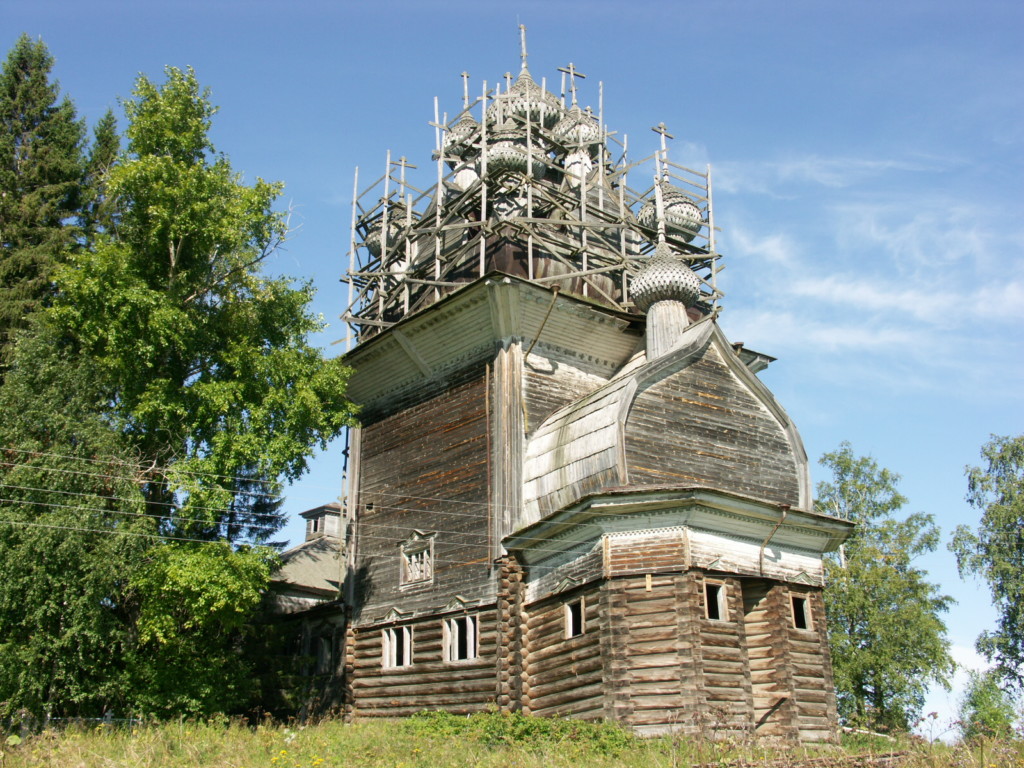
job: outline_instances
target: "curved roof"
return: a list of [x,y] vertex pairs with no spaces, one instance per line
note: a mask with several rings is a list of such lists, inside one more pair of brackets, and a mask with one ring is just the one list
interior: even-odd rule
[[[595,391],[552,414],[528,440],[525,458],[522,518],[514,528],[532,524],[601,489],[652,485],[667,480],[654,478],[631,455],[630,441],[639,441],[637,398],[646,397],[660,384],[712,356],[722,378],[746,394],[761,432],[771,432],[775,452],[783,454],[788,491],[780,491],[761,479],[763,458],[754,451],[741,449],[733,451],[731,472],[745,473],[752,479],[745,493],[808,510],[811,506],[811,490],[805,451],[797,431],[769,391],[741,361],[711,316],[688,326],[674,350],[617,377]],[[665,429],[666,438],[690,431],[691,442],[704,439],[692,425],[683,422],[701,405],[694,401],[676,404],[663,418],[678,419]],[[743,430],[750,430],[751,413],[736,414],[735,424],[715,426],[716,440],[735,438],[737,444],[747,440]],[[666,468],[689,450],[676,444],[654,458]],[[715,486],[714,474],[709,477],[679,477],[679,482]],[[708,452],[688,451],[697,454],[701,466],[708,464]]]

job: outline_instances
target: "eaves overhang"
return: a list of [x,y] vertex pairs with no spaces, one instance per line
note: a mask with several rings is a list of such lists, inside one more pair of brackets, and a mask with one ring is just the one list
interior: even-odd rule
[[504,547],[528,565],[559,558],[562,553],[585,550],[603,535],[645,530],[684,527],[712,532],[750,542],[771,541],[771,545],[819,555],[836,549],[852,534],[854,523],[811,511],[793,508],[714,488],[662,486],[658,487],[608,489],[589,496],[507,536],[503,541]]
[[441,382],[452,372],[492,357],[499,347],[519,342],[529,345],[536,340],[538,352],[548,344],[565,344],[565,339],[588,339],[585,350],[560,348],[558,353],[577,356],[581,363],[610,377],[633,355],[643,332],[644,318],[618,311],[591,299],[562,292],[528,280],[498,272],[492,272],[469,283],[420,312],[405,317],[344,355],[341,360],[353,370],[346,393],[356,403],[367,408],[425,385]]

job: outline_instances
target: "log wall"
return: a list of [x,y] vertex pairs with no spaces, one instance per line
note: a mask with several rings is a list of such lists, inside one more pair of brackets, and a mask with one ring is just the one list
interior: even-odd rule
[[[532,714],[548,716],[572,716],[587,719],[601,719],[604,715],[604,694],[603,661],[601,652],[602,614],[599,589],[592,587],[567,591],[531,607],[526,624],[528,653],[526,668],[528,683],[528,695],[524,703]],[[584,632],[576,637],[566,637],[566,605],[583,600]]]
[[[740,734],[822,741],[834,738],[835,709],[820,589],[687,566],[686,531],[662,531],[660,536],[614,535],[575,561],[530,580],[522,610],[526,628],[523,709],[536,714],[615,719],[646,735],[678,730],[711,738]],[[565,605],[582,598],[586,609],[586,634],[572,638],[566,637]],[[795,629],[791,604],[794,593],[807,600],[812,624],[808,629]],[[707,610],[708,583],[722,589],[723,603],[718,619]],[[583,582],[555,594],[550,593],[559,576],[561,585]],[[596,556],[603,556],[603,574],[597,574]]]
[[[354,702],[353,713],[359,717],[404,717],[426,709],[441,709],[457,714],[466,714],[482,711],[495,701],[495,661],[498,655],[498,615],[493,607],[478,613],[479,653],[477,659],[445,662],[443,652],[443,618],[432,617],[419,621],[361,627],[354,630],[352,652],[354,672],[352,687]],[[382,631],[388,627],[410,626],[412,630],[412,661],[411,665],[384,669],[382,663]]]

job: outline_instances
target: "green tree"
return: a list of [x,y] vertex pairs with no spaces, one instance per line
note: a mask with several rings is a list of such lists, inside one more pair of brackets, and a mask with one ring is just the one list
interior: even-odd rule
[[0,70],[0,362],[6,355],[14,330],[25,327],[25,316],[42,306],[52,294],[51,272],[76,243],[77,231],[68,224],[79,210],[83,169],[84,128],[67,96],[61,100],[59,85],[50,79],[54,60],[43,43],[21,35]]
[[930,682],[948,686],[948,678],[954,668],[941,616],[953,601],[925,579],[925,573],[912,565],[916,557],[937,547],[940,534],[931,515],[923,513],[900,514],[908,500],[898,492],[899,475],[879,467],[873,458],[855,456],[850,444],[844,441],[836,451],[824,455],[819,462],[831,471],[833,479],[817,484],[817,510],[856,522],[858,527],[839,557],[826,562],[825,602],[840,717],[844,722],[877,729],[908,729],[919,713]]
[[135,604],[129,583],[147,551],[157,540],[155,520],[147,516],[139,487],[137,463],[121,435],[107,423],[98,373],[86,360],[73,358],[57,336],[38,326],[22,338],[13,353],[13,363],[0,390],[0,719],[23,709],[60,716],[99,716],[109,709],[123,710],[129,696],[127,659],[133,648]]
[[109,708],[157,714],[201,714],[243,706],[252,674],[242,654],[247,624],[274,563],[274,552],[259,546],[281,526],[279,483],[302,474],[310,455],[353,420],[344,393],[347,372],[337,359],[327,360],[306,338],[323,323],[308,311],[313,289],[262,275],[262,263],[285,236],[285,221],[273,208],[281,186],[260,181],[246,186],[207,138],[214,109],[192,72],[170,68],[162,86],[141,76],[125,108],[128,120],[126,149],[110,162],[112,121],[101,122],[89,168],[99,207],[87,208],[83,219],[88,238],[54,274],[57,294],[15,346],[12,374],[0,389],[0,453],[4,458],[0,489],[9,495],[0,510],[0,574],[12,580],[0,590],[0,706],[8,712],[24,707],[39,713],[97,715]]
[[1013,735],[1016,712],[1013,700],[1000,686],[1000,675],[994,671],[976,672],[972,671],[960,703],[959,714],[959,725],[964,741],[972,741],[982,738],[1003,739]]
[[956,556],[961,575],[981,575],[988,582],[998,614],[996,630],[983,632],[977,641],[978,651],[987,657],[1007,679],[1020,686],[1024,683],[1024,535],[1024,436],[994,436],[980,449],[987,466],[966,468],[968,486],[967,501],[982,512],[978,531],[974,532],[967,525],[956,528],[950,547]]
[[272,569],[278,561],[269,548],[234,549],[225,542],[187,543],[153,548],[132,582],[141,605],[137,623],[138,641],[132,665],[134,702],[139,711],[160,715],[232,711],[255,694],[258,685],[243,649],[254,611],[258,608]]
[[112,393],[111,408],[139,456],[151,468],[144,490],[153,514],[171,509],[176,516],[163,530],[198,538],[269,535],[281,525],[280,515],[267,512],[265,501],[281,478],[298,478],[315,446],[323,446],[351,421],[351,406],[343,395],[347,372],[336,358],[328,360],[306,340],[323,322],[308,311],[313,289],[263,275],[260,266],[285,237],[285,218],[272,207],[282,187],[259,179],[249,187],[233,172],[226,157],[215,152],[208,135],[215,109],[191,72],[168,67],[166,83],[158,85],[143,76],[137,80],[133,98],[126,100],[127,151],[106,175],[106,193],[118,226],[97,235],[94,246],[77,254],[56,276],[60,292],[53,311],[55,320],[99,366]]
[[94,128],[94,138],[86,160],[80,217],[80,224],[84,239],[89,243],[99,232],[112,229],[115,223],[113,202],[108,199],[106,192],[106,184],[107,178],[116,161],[120,148],[120,138],[117,132],[117,123],[113,112],[108,110]]

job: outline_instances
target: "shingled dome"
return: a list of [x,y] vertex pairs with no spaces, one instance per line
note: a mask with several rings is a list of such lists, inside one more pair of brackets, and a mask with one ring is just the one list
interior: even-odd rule
[[[692,199],[681,190],[671,185],[662,184],[662,192],[665,226],[667,231],[689,242],[700,232],[702,218],[700,209]],[[647,201],[637,214],[637,222],[642,226],[651,230],[657,229],[657,212],[656,201],[652,199]]]
[[631,288],[634,305],[643,312],[647,312],[654,303],[665,300],[672,300],[680,302],[689,307],[695,304],[700,295],[701,279],[673,253],[666,243],[662,242],[657,246],[653,255],[640,271],[634,280]]
[[525,122],[527,119],[534,123],[540,123],[546,128],[552,128],[560,119],[565,111],[559,99],[536,83],[524,66],[518,77],[506,93],[496,98],[487,110],[488,121],[492,123],[514,116]]

